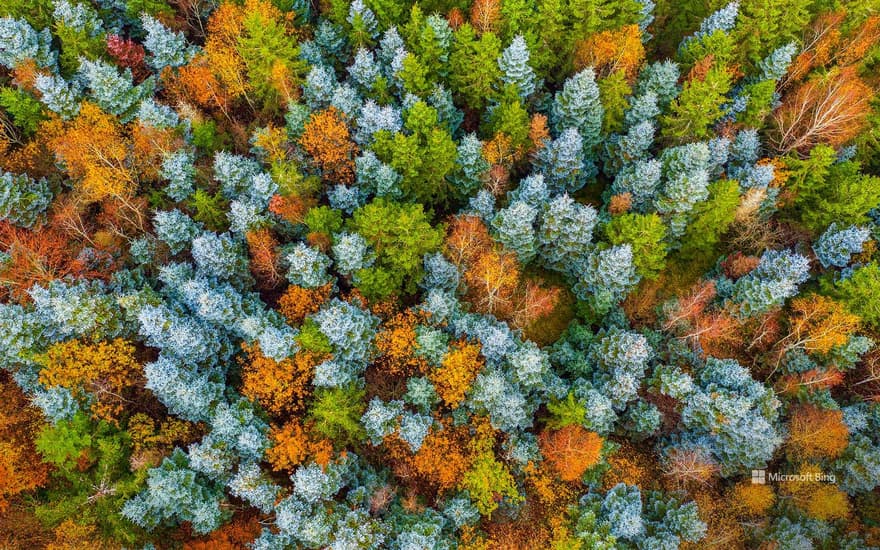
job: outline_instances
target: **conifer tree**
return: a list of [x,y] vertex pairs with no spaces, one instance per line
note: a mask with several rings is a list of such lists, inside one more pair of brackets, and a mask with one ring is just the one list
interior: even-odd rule
[[574,128],[581,134],[585,148],[590,149],[598,143],[599,139],[604,111],[600,99],[600,94],[593,70],[589,68],[578,73],[566,81],[562,90],[555,95],[551,111],[551,126],[559,134],[570,128]]
[[6,220],[14,224],[24,227],[30,227],[36,224],[52,201],[53,195],[46,179],[34,180],[25,174],[17,175],[0,170],[0,219]]
[[516,35],[510,44],[502,53],[498,60],[499,67],[502,73],[502,80],[505,85],[515,85],[521,98],[526,98],[534,93],[537,85],[535,74],[529,64],[529,50],[525,40],[522,35]]

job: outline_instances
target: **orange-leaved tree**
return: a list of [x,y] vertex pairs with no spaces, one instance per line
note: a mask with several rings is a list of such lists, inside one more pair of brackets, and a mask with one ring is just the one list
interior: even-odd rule
[[440,366],[429,373],[429,378],[433,384],[438,395],[447,406],[455,408],[463,401],[466,393],[484,365],[484,361],[480,353],[480,345],[466,342],[462,340],[453,344],[443,358]]
[[461,270],[465,269],[472,265],[480,255],[493,246],[493,242],[484,223],[479,217],[472,215],[460,215],[451,219],[449,225],[444,247],[445,254],[449,260]]
[[43,130],[51,136],[48,143],[57,160],[64,165],[67,172],[78,183],[75,187],[88,202],[96,202],[108,197],[126,197],[136,191],[139,182],[136,167],[132,163],[131,152],[132,146],[115,116],[105,113],[94,104],[83,102],[78,117],[68,122],[55,119],[45,124]]
[[587,67],[593,67],[599,77],[606,76],[618,71],[623,71],[627,78],[631,80],[635,77],[645,57],[645,51],[640,30],[638,25],[627,25],[617,29],[607,30],[591,35],[586,39],[578,42],[575,47],[574,60],[576,69],[580,70]]
[[18,386],[7,374],[3,373],[0,377],[0,394],[3,398],[0,402],[0,514],[6,511],[11,500],[22,493],[33,490],[44,485],[48,479],[49,468],[40,458],[33,441],[42,424],[42,415],[29,402]]
[[579,480],[586,470],[599,463],[602,447],[604,442],[601,436],[576,424],[571,424],[557,430],[545,429],[539,436],[539,444],[542,455],[550,468],[564,481],[574,481]]
[[458,485],[471,464],[472,456],[466,444],[470,436],[466,427],[457,427],[445,425],[440,429],[432,427],[418,451],[413,456],[405,444],[399,447],[406,450],[401,452],[395,470],[399,477],[413,476],[440,492],[446,491]]
[[809,404],[796,406],[791,414],[789,426],[789,436],[786,446],[788,455],[796,459],[829,459],[838,458],[848,444],[849,438],[849,430],[843,420],[843,413],[839,410],[833,410],[821,409]]
[[416,339],[416,326],[419,322],[424,320],[424,315],[417,313],[412,310],[407,310],[392,316],[382,324],[382,330],[376,333],[375,342],[376,357],[375,362],[383,375],[394,376],[410,376],[424,373],[429,368],[425,358],[414,354],[417,348]]
[[257,516],[246,512],[233,516],[232,520],[205,536],[198,539],[186,541],[183,546],[183,550],[237,550],[246,547],[260,535],[262,527]]
[[284,279],[279,262],[279,257],[276,249],[280,245],[269,228],[264,227],[246,232],[246,237],[250,258],[250,270],[259,284],[261,288],[269,289],[277,287]]
[[46,283],[72,273],[71,263],[73,262],[72,248],[68,237],[52,227],[43,227],[38,232],[16,227],[3,220],[0,224],[0,246],[10,256],[10,260],[0,266],[0,297],[9,297],[20,303],[30,302],[30,297],[27,292],[33,284]]
[[340,112],[334,106],[311,115],[298,142],[316,165],[320,169],[325,180],[337,183],[352,183],[354,179],[354,159],[357,154],[357,147],[351,138],[349,128]]
[[245,355],[239,359],[242,366],[242,386],[241,391],[243,395],[258,402],[271,416],[280,417],[301,412],[305,406],[305,401],[311,394],[311,381],[315,366],[323,361],[324,357],[319,354],[303,351],[281,361],[277,361],[262,354],[258,344],[242,344]]
[[815,294],[799,297],[791,301],[791,313],[789,317],[790,333],[780,343],[785,352],[792,349],[802,349],[808,352],[826,353],[835,347],[844,345],[855,331],[859,329],[860,323],[859,317],[847,311],[842,304],[830,298]]
[[514,297],[519,285],[519,265],[514,254],[490,249],[478,257],[474,264],[464,272],[462,279],[466,287],[466,298],[474,307],[477,312],[495,315],[500,318],[506,318],[513,314],[514,308]]
[[93,417],[117,423],[130,401],[130,394],[142,383],[142,368],[135,356],[135,345],[124,339],[118,338],[113,340],[93,343],[82,340],[71,340],[54,344],[38,359],[44,366],[39,375],[40,383],[47,387],[60,386],[68,389],[79,400],[85,403],[92,399],[91,412]]
[[327,439],[313,436],[307,426],[303,426],[298,420],[293,419],[281,426],[272,426],[269,435],[272,445],[266,452],[266,459],[275,471],[282,471],[291,472],[298,466],[308,460],[313,460],[321,466],[326,466],[332,458],[333,454],[332,442]]
[[471,6],[470,21],[472,25],[479,33],[490,32],[497,32],[501,17],[501,3],[497,0],[475,0]]
[[286,319],[289,324],[293,326],[299,326],[304,321],[306,317],[317,312],[321,307],[330,297],[333,285],[331,282],[323,286],[315,288],[307,288],[296,285],[290,285],[279,299],[279,311]]
[[774,130],[771,134],[771,141],[777,150],[784,154],[792,152],[805,155],[815,146],[822,143],[835,147],[841,146],[856,136],[866,125],[868,116],[871,112],[871,103],[874,93],[871,87],[859,76],[857,67],[850,66],[842,68],[835,68],[823,74],[815,75],[793,89],[783,97],[782,104],[773,114]]

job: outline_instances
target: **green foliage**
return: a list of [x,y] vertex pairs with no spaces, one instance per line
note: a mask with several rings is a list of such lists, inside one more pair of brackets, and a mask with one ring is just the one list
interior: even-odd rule
[[863,321],[876,329],[880,326],[880,265],[876,262],[871,262],[865,266],[855,269],[850,277],[832,283],[826,279],[822,281],[822,291],[838,299],[846,305],[847,309],[859,316]]
[[627,81],[624,71],[617,71],[597,82],[600,92],[600,97],[604,112],[602,131],[606,134],[619,132],[623,129],[624,112],[629,106],[628,96],[632,94],[632,90]]
[[312,318],[307,318],[303,323],[300,329],[300,332],[297,337],[297,342],[300,346],[304,350],[322,354],[331,353],[333,349],[326,335],[321,332],[318,324]]
[[273,180],[278,184],[279,194],[285,197],[299,196],[304,197],[311,197],[319,193],[323,186],[320,176],[314,175],[304,176],[295,162],[289,161],[278,161],[271,164],[270,173]]
[[501,2],[501,16],[502,16],[500,36],[504,44],[509,44],[516,35],[523,34],[531,52],[535,41],[535,30],[530,23],[535,16],[535,3],[529,0],[509,0],[505,2]]
[[474,460],[470,469],[466,472],[462,481],[462,488],[468,491],[470,497],[481,514],[489,517],[498,507],[501,500],[514,504],[525,499],[518,492],[514,478],[504,464],[496,460],[493,452],[489,450],[479,454]]
[[228,203],[219,190],[212,195],[203,189],[197,189],[187,202],[187,204],[194,212],[192,216],[194,220],[202,223],[209,229],[213,231],[220,232],[224,231],[228,226],[228,221],[225,213]]
[[28,93],[22,90],[15,88],[5,87],[0,90],[0,105],[12,118],[16,126],[20,128],[25,137],[30,137],[35,133],[40,123],[47,118],[42,105],[38,100]]
[[740,4],[736,27],[732,33],[736,44],[737,59],[753,66],[774,49],[793,40],[801,40],[803,31],[809,24],[815,12],[814,0],[743,0]]
[[511,140],[512,148],[527,147],[529,135],[530,116],[519,97],[516,87],[512,85],[504,88],[500,103],[494,108],[489,119],[489,127],[492,134],[500,132],[508,136]]
[[237,47],[246,67],[249,83],[254,89],[258,98],[263,102],[264,109],[273,111],[282,105],[282,96],[273,78],[273,70],[278,66],[283,66],[288,72],[289,77],[296,80],[304,76],[307,71],[307,65],[298,58],[299,48],[294,38],[287,34],[281,23],[273,18],[268,18],[258,13],[249,13],[243,19],[244,33],[239,37]]
[[677,256],[683,259],[698,261],[704,259],[713,260],[716,249],[723,235],[733,223],[736,211],[740,201],[739,192],[739,186],[736,181],[723,179],[709,185],[709,198],[704,202],[698,203],[691,212],[691,220],[681,240],[682,245]]
[[339,231],[342,227],[343,222],[341,211],[325,206],[311,208],[306,214],[304,221],[310,232],[323,233],[330,235]]
[[319,434],[332,440],[339,449],[349,445],[356,445],[366,438],[366,434],[360,422],[361,417],[366,409],[365,391],[354,386],[342,388],[318,388],[315,393],[315,399],[309,411],[309,417],[314,423],[314,430]]
[[661,218],[656,214],[645,214],[627,213],[612,218],[604,229],[609,241],[615,245],[627,243],[631,245],[633,254],[633,261],[637,272],[642,278],[651,279],[656,278],[665,266],[665,262],[667,251],[664,241],[666,233],[666,228]]
[[402,35],[408,47],[418,58],[420,63],[425,69],[429,79],[433,81],[440,76],[446,74],[448,69],[445,65],[448,60],[448,36],[438,36],[433,25],[429,24],[418,4],[415,4],[410,13],[410,21],[402,28]]
[[450,76],[449,81],[452,91],[457,94],[460,101],[473,109],[481,110],[493,94],[493,86],[501,79],[501,72],[497,62],[502,50],[501,42],[496,35],[490,32],[483,33],[478,39],[471,24],[464,24],[456,31],[449,62]]
[[84,414],[78,414],[71,420],[58,422],[55,426],[44,429],[36,440],[36,448],[42,454],[46,461],[63,471],[68,472],[74,469],[79,458],[84,452],[91,448],[93,441],[88,417]]
[[563,82],[570,73],[571,67],[571,52],[566,39],[566,29],[565,4],[564,0],[546,0],[537,4],[537,12],[532,22],[526,21],[522,22],[533,29],[537,36],[534,42],[527,41],[531,55],[531,63],[539,78],[545,78],[555,83]]
[[374,266],[358,271],[359,287],[368,298],[382,298],[394,293],[414,293],[423,276],[422,257],[426,254],[438,250],[443,240],[444,230],[442,226],[432,227],[428,217],[420,204],[400,204],[382,199],[378,199],[355,211],[349,227],[361,234],[373,248],[377,256]]
[[[167,0],[6,0],[0,10],[0,356],[0,491],[0,513],[11,510],[25,546],[56,547],[430,548],[534,546],[530,531],[552,534],[539,544],[554,550],[699,547],[706,532],[724,532],[728,516],[709,513],[648,487],[661,469],[678,488],[769,466],[795,472],[796,413],[809,403],[833,429],[834,451],[812,461],[845,482],[830,492],[779,494],[777,504],[740,517],[752,546],[862,547],[876,518],[867,495],[880,484],[880,465],[871,432],[880,409],[851,403],[877,401],[878,386],[864,368],[880,327],[880,177],[880,116],[833,95],[816,134],[830,143],[783,157],[778,136],[817,80],[836,75],[874,110],[880,50],[875,18],[880,1],[730,0],[635,0],[227,0],[192,3]],[[67,340],[95,343],[115,338],[132,342],[137,360],[88,382],[96,399],[124,380],[133,383],[117,392],[126,410],[118,425],[75,413],[84,393],[39,383],[47,346]],[[305,124],[332,107],[344,120],[310,147]],[[267,400],[295,396],[296,415],[263,422]],[[103,110],[120,135],[109,141],[82,108]],[[128,191],[90,204],[84,191],[116,182]],[[817,62],[803,74],[782,76],[801,48]],[[732,478],[719,495],[737,515],[742,494]],[[813,521],[825,508],[853,509],[847,521]],[[241,347],[260,350],[261,361],[230,367]],[[590,462],[570,477],[557,467],[581,453]],[[440,398],[446,385],[461,389],[457,399]],[[37,519],[46,532],[29,538]],[[108,47],[107,33],[126,38]],[[148,428],[123,419],[149,418]],[[646,54],[642,70],[629,62]]]
[[710,137],[712,125],[724,114],[722,107],[727,101],[726,95],[731,87],[730,71],[714,62],[703,78],[695,78],[686,82],[679,96],[670,104],[670,112],[661,117],[662,135],[677,143],[681,143]]
[[0,4],[0,16],[9,16],[17,19],[21,18],[25,20],[35,29],[42,29],[50,26],[53,18],[54,4],[52,0],[6,0]]
[[219,130],[215,121],[211,119],[207,119],[200,121],[194,121],[192,124],[192,144],[200,150],[205,156],[212,157],[216,151],[229,149],[231,144],[228,135]]
[[585,404],[582,400],[576,398],[573,392],[569,392],[564,400],[552,399],[547,405],[547,409],[551,416],[546,421],[547,426],[552,429],[559,429],[569,425],[583,425],[587,412]]
[[867,213],[880,204],[880,177],[860,173],[860,164],[854,161],[836,162],[836,153],[830,146],[820,145],[813,149],[807,159],[790,158],[786,162],[791,173],[788,183],[796,197],[788,211],[790,215],[813,232],[818,233],[822,231],[833,222],[843,225],[861,224],[867,221]]
[[406,3],[401,0],[365,0],[365,4],[369,9],[373,11],[376,16],[380,28],[385,29],[391,26],[402,22],[402,16],[405,11],[405,7]]
[[404,89],[408,92],[421,97],[427,97],[433,89],[434,84],[428,69],[414,54],[410,53],[403,60],[402,68],[398,74],[404,85]]
[[444,204],[448,197],[452,186],[446,177],[454,170],[457,151],[455,143],[446,128],[438,124],[439,117],[437,110],[418,100],[407,112],[405,118],[405,128],[409,133],[398,132],[393,135],[385,129],[375,134],[376,141],[373,148],[379,159],[388,164],[402,177],[400,185],[406,199],[427,204]]
[[702,37],[688,41],[678,51],[677,57],[689,70],[699,62],[711,61],[722,66],[731,63],[734,59],[736,44],[729,33],[718,30]]
[[737,116],[737,120],[748,127],[761,127],[767,115],[771,112],[776,90],[776,81],[772,80],[766,80],[745,86],[742,93],[748,97],[747,109]]
[[83,412],[68,420],[63,420],[42,430],[36,440],[37,450],[56,468],[52,477],[57,481],[48,492],[46,502],[37,506],[36,515],[49,526],[56,526],[68,518],[78,524],[95,526],[104,539],[129,544],[135,543],[142,534],[120,515],[123,503],[139,492],[145,480],[146,468],[132,472],[129,462],[130,440],[128,433],[115,428],[103,421],[94,424]]
[[104,53],[105,47],[105,33],[92,34],[90,28],[75,28],[58,22],[55,26],[55,34],[61,43],[61,49],[58,60],[65,75],[72,75],[78,70],[81,56],[94,61]]
[[174,10],[166,0],[124,0],[126,8],[126,13],[129,18],[136,21],[143,13],[153,16],[166,15],[174,15]]
[[676,49],[683,37],[690,35],[699,28],[701,21],[715,10],[723,6],[726,2],[715,0],[708,2],[681,2],[677,0],[657,0],[655,8],[656,21],[651,29],[658,52],[658,57],[670,57],[675,54]]
[[573,40],[583,39],[594,33],[611,29],[615,29],[627,24],[631,24],[639,21],[641,12],[643,8],[643,4],[637,0],[568,0],[568,16],[572,25],[571,33]]

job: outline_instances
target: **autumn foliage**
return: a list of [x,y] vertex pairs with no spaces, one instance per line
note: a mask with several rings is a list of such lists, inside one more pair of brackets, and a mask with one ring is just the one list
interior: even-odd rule
[[70,340],[52,345],[41,359],[45,366],[39,373],[40,382],[47,387],[58,386],[69,389],[73,395],[85,401],[90,394],[97,397],[91,405],[92,416],[116,423],[129,402],[125,396],[138,386],[142,376],[141,367],[135,356],[135,348],[131,342],[121,339],[115,339],[108,342],[91,343],[80,340]]
[[453,408],[457,407],[463,400],[474,379],[483,367],[484,362],[480,354],[480,346],[462,341],[454,344],[443,358],[441,366],[429,372],[429,378],[434,385],[437,393],[446,405]]
[[357,147],[351,139],[349,129],[340,112],[334,106],[325,110],[312,114],[299,141],[300,144],[313,160],[322,172],[325,180],[336,183],[350,183],[354,181],[354,158],[357,152]]
[[39,231],[34,231],[18,228],[6,222],[0,222],[0,243],[10,256],[10,260],[0,267],[0,276],[4,283],[0,288],[0,292],[20,303],[25,303],[31,301],[27,291],[33,284],[46,284],[53,280],[73,273],[74,268],[68,236],[53,228],[44,228]]
[[280,417],[301,411],[305,404],[305,400],[311,393],[311,380],[314,367],[325,359],[319,355],[304,350],[291,357],[279,362],[262,354],[257,344],[250,345],[242,344],[246,357],[242,358],[242,394],[258,402],[270,414],[276,417]]
[[636,74],[645,57],[645,51],[642,41],[641,33],[637,25],[629,25],[617,29],[604,31],[591,35],[576,46],[574,66],[580,70],[586,67],[593,67],[600,75],[608,75],[621,70],[631,80]]
[[283,278],[276,249],[279,243],[268,228],[261,228],[247,232],[246,239],[250,255],[250,269],[255,278],[266,288],[274,288],[282,282]]
[[98,201],[111,196],[124,196],[136,190],[138,183],[138,174],[130,156],[130,144],[116,118],[90,103],[83,103],[80,113],[75,119],[66,124],[57,119],[47,124],[46,131],[51,137],[48,144],[59,162],[63,163],[69,175],[80,183],[76,186],[86,201]]
[[495,32],[499,23],[501,12],[501,6],[499,0],[475,0],[471,6],[470,21],[472,26],[480,33],[487,32]]
[[333,449],[332,442],[326,439],[310,435],[309,431],[297,420],[291,420],[281,426],[273,426],[269,434],[272,445],[266,452],[266,458],[275,471],[293,471],[296,467],[310,459],[323,466],[329,463],[333,455]]
[[561,289],[545,284],[540,280],[525,277],[521,272],[515,254],[507,251],[493,241],[484,223],[475,216],[465,215],[454,217],[450,223],[445,246],[446,254],[453,263],[463,270],[462,283],[466,298],[477,312],[491,314],[499,318],[511,321],[513,326],[522,329],[551,313],[558,304],[561,297]]
[[442,491],[448,490],[458,485],[470,465],[472,458],[466,447],[468,436],[466,428],[460,427],[445,426],[441,429],[431,429],[417,452],[413,455],[407,451],[403,451],[404,458],[399,464],[396,469],[398,475],[404,477],[413,475],[423,482]]
[[585,471],[598,463],[604,440],[597,434],[577,425],[571,424],[557,430],[544,430],[539,436],[539,444],[541,452],[550,468],[564,481],[576,481],[581,478]]
[[145,76],[148,71],[144,64],[145,52],[144,47],[131,39],[127,39],[117,35],[113,34],[107,36],[107,51],[117,61],[120,66],[130,68],[136,78],[141,78]]
[[747,516],[761,516],[767,513],[774,504],[776,500],[776,495],[771,485],[750,483],[752,481],[746,481],[737,484],[730,490],[728,499],[731,506],[736,511],[738,515]]
[[842,411],[821,409],[811,405],[801,405],[794,409],[792,413],[789,428],[789,438],[787,442],[787,450],[791,456],[801,459],[832,459],[838,457],[848,445],[849,431],[843,420]]
[[234,517],[231,521],[205,537],[188,541],[184,544],[184,550],[237,550],[245,547],[252,541],[258,537],[262,529],[259,519],[256,515],[242,514]]
[[384,329],[378,332],[375,339],[376,357],[375,363],[383,376],[409,376],[424,373],[428,367],[426,360],[422,357],[414,355],[417,348],[415,328],[419,321],[421,316],[408,310],[394,315],[383,325]]
[[796,152],[804,155],[814,146],[822,143],[837,147],[849,141],[863,129],[871,112],[870,105],[874,92],[860,77],[855,67],[846,67],[841,69],[835,69],[823,75],[816,75],[799,85],[785,96],[781,107],[774,112],[773,118],[776,130],[772,137],[775,147],[783,153]]
[[289,324],[296,326],[300,325],[307,316],[317,312],[330,295],[332,290],[332,285],[328,284],[323,286],[315,288],[306,288],[296,285],[290,285],[279,299],[279,311],[285,317]]
[[821,480],[822,470],[817,464],[805,464],[797,471],[806,481],[784,484],[781,489],[792,501],[810,517],[824,521],[847,518],[850,514],[850,504],[847,494],[834,485]]
[[44,485],[48,480],[49,466],[41,461],[34,445],[33,440],[42,423],[41,414],[28,401],[26,397],[7,375],[3,374],[0,377],[0,390],[4,398],[0,401],[0,514],[5,513],[10,505],[10,500],[22,493],[33,490]]
[[858,330],[860,325],[859,317],[850,313],[838,301],[819,295],[810,295],[792,300],[791,306],[792,312],[789,318],[791,327],[789,336],[783,340],[786,349],[801,348],[808,352],[815,353],[826,353],[835,347],[840,346],[846,343],[850,335]]
[[[90,549],[401,548],[522,549],[880,547],[880,100],[880,16],[872,2],[572,0],[489,0],[414,2],[374,0],[0,0],[0,548]],[[761,468],[785,474],[835,474],[836,482],[751,483],[749,473]]]

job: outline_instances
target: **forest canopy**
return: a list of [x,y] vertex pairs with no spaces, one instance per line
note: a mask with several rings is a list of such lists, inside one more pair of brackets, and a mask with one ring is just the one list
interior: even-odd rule
[[880,1],[706,0],[2,0],[0,12],[0,547],[18,549],[119,549],[666,550],[679,548],[880,549]]

